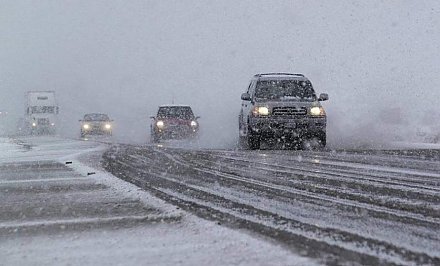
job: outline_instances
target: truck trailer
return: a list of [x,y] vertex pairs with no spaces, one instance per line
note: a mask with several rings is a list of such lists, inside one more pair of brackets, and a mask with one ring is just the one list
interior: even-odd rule
[[30,91],[26,93],[25,123],[25,127],[27,132],[32,135],[51,135],[56,133],[57,123],[58,122],[57,117],[59,113],[59,107],[57,103],[54,91]]

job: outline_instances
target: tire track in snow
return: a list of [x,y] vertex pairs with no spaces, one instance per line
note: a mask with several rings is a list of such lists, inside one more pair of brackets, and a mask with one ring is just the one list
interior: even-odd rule
[[[237,178],[236,176],[226,176],[216,170],[197,169],[189,162],[183,160],[179,153],[172,149],[168,152],[146,147],[141,148],[127,148],[115,153],[111,156],[107,156],[107,163],[111,162],[114,166],[107,166],[117,174],[124,175],[125,180],[138,182],[143,187],[160,191],[168,197],[176,197],[186,202],[192,202],[200,205],[203,201],[206,208],[212,208],[216,197],[221,197],[220,203],[227,205],[222,208],[236,213],[239,219],[243,219],[243,212],[236,210],[235,205],[242,204],[238,210],[248,210],[253,208],[255,213],[250,216],[258,219],[262,212],[267,212],[274,216],[281,216],[277,213],[259,209],[253,205],[218,193],[212,186],[216,178],[222,180],[221,186],[232,188],[237,185],[239,189],[252,187],[256,193],[267,194],[264,196],[276,198],[280,197],[291,198],[285,195],[286,191],[285,187],[278,187],[262,183]],[[306,231],[330,231],[335,238],[350,239],[356,239],[345,247],[346,242],[338,240],[331,244],[348,251],[365,255],[371,260],[376,252],[379,259],[387,258],[385,260],[405,264],[409,262],[428,263],[438,261],[438,255],[429,255],[399,246],[395,246],[391,243],[372,238],[366,238],[352,233],[331,228],[324,229],[306,223],[302,223],[291,218],[281,217],[291,223],[299,223],[302,227],[312,226],[313,230]],[[359,245],[365,248],[364,242],[368,248],[360,251],[353,247]],[[311,240],[321,242],[324,238],[319,235]],[[191,192],[204,194],[202,196],[194,196]],[[170,172],[185,173],[185,175],[170,174]],[[165,181],[170,183],[167,185],[157,184]],[[425,226],[438,226],[438,223],[431,224]],[[136,175],[137,181],[129,175]],[[329,200],[325,197],[319,200]],[[121,172],[122,167],[127,169]],[[115,155],[125,154],[121,157]],[[273,230],[280,230],[275,227]],[[121,170],[117,167],[118,163]],[[190,153],[195,151],[186,151]]]

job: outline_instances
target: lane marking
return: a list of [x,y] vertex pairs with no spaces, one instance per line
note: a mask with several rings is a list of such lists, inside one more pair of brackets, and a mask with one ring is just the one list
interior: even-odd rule
[[151,214],[153,215],[133,216],[120,216],[104,218],[90,218],[72,219],[50,220],[43,220],[24,222],[8,222],[0,223],[0,229],[17,229],[21,228],[34,227],[64,225],[74,225],[100,223],[118,222],[125,221],[123,222],[136,221],[144,221],[167,220],[180,219],[182,216],[159,215]]
[[18,183],[16,184],[23,183],[44,182],[48,182],[65,181],[86,180],[92,180],[91,178],[87,177],[74,177],[70,178],[55,178],[41,179],[37,179],[19,180],[14,180],[0,181],[0,185],[7,184],[13,184]]

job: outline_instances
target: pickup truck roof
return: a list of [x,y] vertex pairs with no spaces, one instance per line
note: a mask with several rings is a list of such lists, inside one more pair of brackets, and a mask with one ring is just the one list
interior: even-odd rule
[[190,107],[189,105],[177,104],[167,104],[165,105],[160,105],[159,108],[162,107]]
[[304,75],[303,74],[293,73],[260,73],[262,74],[258,74],[254,75],[254,77],[258,77],[271,76],[293,76],[304,77]]
[[259,80],[271,80],[275,79],[282,80],[301,80],[305,81],[308,80],[303,74],[299,74],[283,73],[267,73],[263,74],[258,74],[254,75],[254,79]]

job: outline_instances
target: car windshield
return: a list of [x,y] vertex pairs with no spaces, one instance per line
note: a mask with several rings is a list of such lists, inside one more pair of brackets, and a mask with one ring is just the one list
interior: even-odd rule
[[55,107],[53,106],[33,106],[31,111],[33,114],[46,113],[54,113],[55,111]]
[[88,114],[84,116],[84,120],[87,121],[108,121],[110,120],[108,116],[109,115],[103,114]]
[[157,116],[161,118],[172,118],[189,119],[193,119],[194,115],[190,107],[170,106],[168,107],[160,107],[158,111],[158,115]]
[[256,101],[278,100],[283,101],[316,101],[316,96],[310,81],[294,80],[268,80],[266,81],[259,81],[256,88],[255,95]]

